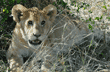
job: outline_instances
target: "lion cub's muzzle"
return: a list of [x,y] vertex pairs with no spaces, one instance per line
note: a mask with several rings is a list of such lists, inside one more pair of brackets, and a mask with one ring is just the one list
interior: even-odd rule
[[38,45],[42,43],[42,41],[38,39],[38,38],[42,35],[38,34],[40,35],[33,34],[37,39],[33,40],[29,40],[29,43],[33,45]]

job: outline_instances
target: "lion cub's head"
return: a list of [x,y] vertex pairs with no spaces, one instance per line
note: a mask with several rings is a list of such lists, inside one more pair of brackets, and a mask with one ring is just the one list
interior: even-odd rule
[[42,10],[40,10],[36,7],[31,8],[27,8],[20,4],[16,4],[18,5],[15,5],[12,9],[13,20],[17,23],[16,25],[17,29],[16,27],[15,30],[16,34],[20,35],[18,34],[20,33],[23,39],[27,42],[32,45],[37,45],[41,44],[44,39],[48,33],[51,27],[51,25],[54,20],[57,13],[56,7],[52,6],[54,5],[49,5]]

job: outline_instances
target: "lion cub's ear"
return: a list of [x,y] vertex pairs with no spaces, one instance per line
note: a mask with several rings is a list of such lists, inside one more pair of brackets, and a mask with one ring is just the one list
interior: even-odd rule
[[20,4],[16,4],[18,5],[14,5],[12,9],[12,13],[13,19],[15,22],[20,22],[20,17],[22,16],[24,15],[22,15],[25,10],[27,10],[27,8]]
[[50,15],[50,20],[54,20],[57,13],[57,11],[56,7],[50,4],[51,5],[46,6],[43,10],[49,17]]

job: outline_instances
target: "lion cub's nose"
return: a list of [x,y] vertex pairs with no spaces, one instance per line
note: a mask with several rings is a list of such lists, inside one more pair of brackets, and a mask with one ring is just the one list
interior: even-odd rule
[[38,38],[39,36],[40,38],[41,34],[33,34],[34,36]]

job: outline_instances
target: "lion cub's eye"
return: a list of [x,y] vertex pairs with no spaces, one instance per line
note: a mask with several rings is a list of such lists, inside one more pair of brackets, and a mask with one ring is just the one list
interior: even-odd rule
[[32,21],[28,21],[28,25],[31,25],[32,27],[33,23]]
[[43,20],[41,23],[42,27],[43,26],[45,25],[45,21]]

